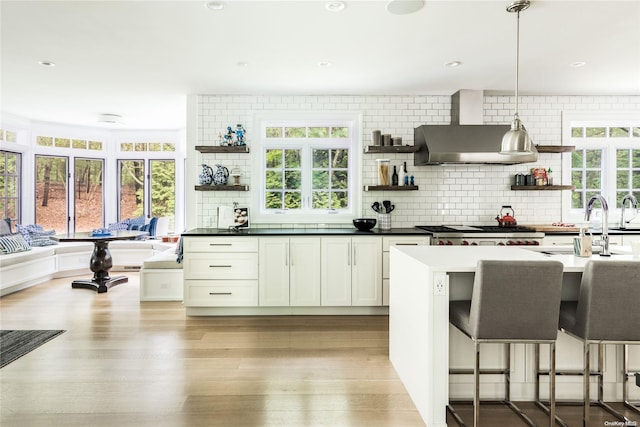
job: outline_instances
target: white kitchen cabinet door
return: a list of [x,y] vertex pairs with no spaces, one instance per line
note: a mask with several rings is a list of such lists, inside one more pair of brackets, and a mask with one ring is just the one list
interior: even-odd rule
[[351,284],[351,305],[356,306],[378,306],[382,305],[382,239],[375,237],[355,237],[351,239],[352,252],[351,275],[352,279]]
[[270,238],[260,238],[259,245],[259,306],[289,306],[289,253],[290,247],[288,238],[268,237]]
[[291,306],[320,306],[321,300],[320,292],[321,286],[321,261],[320,237],[292,237],[289,244],[290,251],[289,286]]
[[339,237],[334,238],[326,237],[321,238],[321,306],[351,306],[351,238]]

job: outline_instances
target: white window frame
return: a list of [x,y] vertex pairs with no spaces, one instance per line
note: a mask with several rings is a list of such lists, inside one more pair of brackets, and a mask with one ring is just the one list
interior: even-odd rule
[[[580,112],[564,113],[562,120],[562,139],[564,145],[576,145],[576,150],[581,148],[602,149],[602,194],[606,197],[609,209],[609,216],[608,221],[610,226],[614,226],[619,223],[621,212],[620,206],[616,206],[616,149],[640,149],[640,145],[637,138],[612,138],[607,135],[600,140],[591,139],[585,144],[585,138],[573,138],[571,133],[572,127],[640,127],[640,111],[635,112]],[[562,197],[562,218],[563,222],[585,223],[585,209],[572,209],[572,191],[564,191]],[[572,183],[571,171],[572,161],[572,155],[567,152],[562,161],[562,181],[566,183]]]
[[[252,191],[251,206],[251,223],[276,224],[331,224],[350,223],[353,218],[357,217],[360,209],[361,193],[361,176],[360,172],[362,168],[361,114],[349,113],[314,113],[275,112],[256,115],[254,128],[258,129],[259,135],[251,146],[252,165],[251,184]],[[347,190],[349,194],[349,205],[347,209],[331,210],[313,210],[308,207],[298,210],[264,210],[264,199],[265,153],[268,148],[300,148],[304,145],[310,149],[317,148],[323,149],[342,148],[349,148],[349,159],[348,163],[349,185]],[[272,126],[282,126],[321,127],[349,127],[349,143],[346,147],[340,143],[331,142],[322,138],[306,138],[304,142],[292,138],[287,147],[282,146],[281,142],[273,143],[264,137],[266,128]],[[311,169],[310,159],[302,155],[302,171]],[[311,193],[311,182],[304,181],[303,186],[303,197],[306,192]]]

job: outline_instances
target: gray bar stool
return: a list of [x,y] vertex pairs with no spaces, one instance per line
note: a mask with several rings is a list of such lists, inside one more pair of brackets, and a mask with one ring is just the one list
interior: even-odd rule
[[[505,374],[505,399],[497,401],[508,406],[530,426],[536,424],[510,400],[510,343],[542,343],[551,345],[550,366],[550,412],[549,425],[553,427],[555,416],[555,384],[554,380],[555,358],[555,342],[558,330],[558,321],[563,273],[563,266],[560,262],[544,260],[526,261],[508,261],[482,260],[477,263],[471,301],[450,301],[450,323],[473,340],[475,352],[473,370],[450,370],[450,374],[474,374],[473,410],[475,427],[479,427],[479,387],[481,374]],[[505,343],[507,365],[505,369],[480,370],[480,343]],[[461,426],[466,424],[449,404],[446,408]],[[487,403],[496,403],[496,400],[481,400]]]
[[[640,414],[640,409],[637,403],[630,402],[628,398],[629,378],[634,375],[628,371],[628,344],[640,344],[640,261],[612,261],[590,260],[586,265],[582,276],[578,301],[563,301],[560,308],[559,326],[562,331],[583,342],[584,354],[584,371],[557,371],[556,375],[584,375],[584,400],[578,403],[583,406],[583,426],[588,426],[591,403],[600,406],[616,417],[628,423],[632,421],[603,401],[603,344],[623,344],[623,399],[625,406]],[[590,344],[598,344],[598,371],[592,371],[590,367]],[[590,402],[590,376],[596,376],[598,381],[598,401]],[[538,391],[540,376],[549,374],[537,366],[536,385]],[[542,401],[537,397],[538,406],[545,407]],[[538,360],[539,346],[536,346],[536,359]],[[576,403],[569,401],[564,401],[559,403]]]

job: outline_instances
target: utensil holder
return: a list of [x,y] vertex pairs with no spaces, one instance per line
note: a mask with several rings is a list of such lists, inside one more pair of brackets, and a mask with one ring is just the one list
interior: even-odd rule
[[379,214],[378,217],[378,225],[380,230],[390,230],[391,228],[391,215],[389,214]]

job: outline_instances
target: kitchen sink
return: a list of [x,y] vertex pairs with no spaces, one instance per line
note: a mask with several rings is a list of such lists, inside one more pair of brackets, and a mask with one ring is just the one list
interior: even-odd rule
[[[526,248],[530,250],[548,255],[574,255],[573,248],[569,247],[559,247],[555,248],[543,247],[537,248]],[[611,255],[629,255],[629,252],[624,251],[620,251],[615,248],[610,248]],[[593,247],[591,252],[595,255],[598,255],[602,249],[599,247]]]

